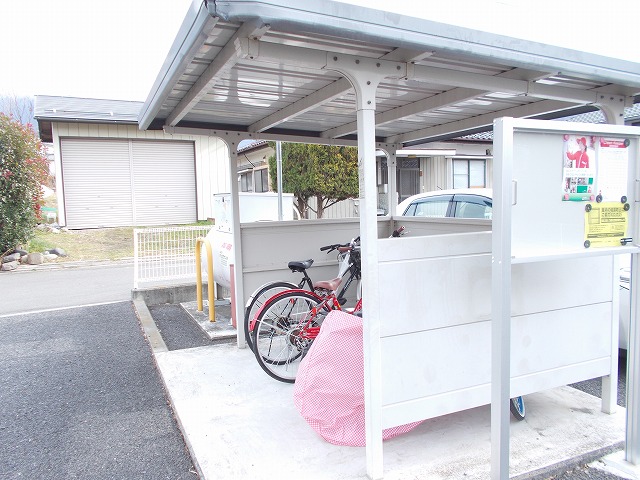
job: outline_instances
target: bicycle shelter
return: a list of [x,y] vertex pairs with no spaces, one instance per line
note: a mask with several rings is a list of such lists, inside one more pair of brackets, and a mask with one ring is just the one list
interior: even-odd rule
[[[290,256],[316,256],[317,246],[361,235],[365,328],[366,471],[370,478],[383,478],[382,428],[492,403],[492,479],[508,479],[509,447],[508,398],[599,376],[604,378],[602,410],[614,410],[617,367],[617,254],[630,253],[637,264],[640,128],[513,119],[561,112],[585,105],[602,109],[611,123],[620,123],[622,111],[640,91],[640,64],[441,24],[416,17],[403,16],[335,2],[306,2],[304,6],[285,0],[253,2],[230,0],[222,2],[194,2],[144,106],[140,120],[141,128],[163,128],[168,133],[192,133],[221,137],[229,146],[229,176],[236,179],[237,143],[246,138],[358,146],[361,212],[359,220],[280,222],[251,226],[240,224],[237,208],[232,207],[237,318],[251,289],[280,269]],[[412,220],[408,238],[386,239],[398,217],[377,218],[376,149],[387,152],[389,191],[395,192],[396,151],[401,148],[494,124],[494,224],[482,220],[458,223]],[[615,247],[584,247],[587,200],[565,200],[563,160],[565,135],[624,142],[624,166],[602,179],[607,203],[621,188],[626,196],[629,244]],[[640,441],[636,418],[640,409],[636,391],[640,373],[636,306],[639,286],[633,275],[626,461],[636,465],[640,460]],[[238,183],[230,181],[232,205],[237,205]],[[239,347],[244,344],[242,328],[237,330]],[[390,212],[395,210],[395,198],[390,194]],[[599,166],[607,155],[600,151]],[[398,321],[381,323],[391,316]]]

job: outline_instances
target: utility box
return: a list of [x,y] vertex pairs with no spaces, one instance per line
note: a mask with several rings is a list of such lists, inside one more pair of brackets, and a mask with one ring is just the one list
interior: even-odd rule
[[[211,242],[213,254],[214,268],[214,281],[221,286],[230,288],[231,282],[230,265],[234,263],[233,234],[233,223],[230,193],[214,194],[214,207],[215,225],[207,235],[207,239]],[[255,193],[241,192],[239,196],[239,211],[241,223],[274,221],[278,221],[278,194],[272,192],[262,193]],[[284,193],[282,197],[282,220],[293,220],[293,194]],[[206,256],[202,256],[203,268],[206,272]]]
[[[258,221],[278,221],[278,194],[271,192],[259,193],[241,192],[239,195],[239,206],[240,222],[244,223]],[[214,194],[214,210],[215,226],[217,230],[230,232],[232,227],[231,208],[231,193]],[[293,220],[293,194],[289,193],[282,193],[282,212],[283,216],[282,220]]]

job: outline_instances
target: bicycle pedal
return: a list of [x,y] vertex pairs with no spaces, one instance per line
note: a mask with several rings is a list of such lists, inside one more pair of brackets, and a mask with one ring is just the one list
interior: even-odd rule
[[347,300],[347,299],[343,297],[344,298],[338,298],[338,302],[340,306],[342,306],[346,304]]

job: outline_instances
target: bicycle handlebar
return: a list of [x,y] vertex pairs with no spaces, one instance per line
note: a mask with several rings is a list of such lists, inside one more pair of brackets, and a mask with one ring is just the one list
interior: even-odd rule
[[[319,251],[327,251],[327,254],[337,249],[343,251],[346,249],[358,248],[358,244],[360,241],[360,235],[348,243],[344,244],[334,244],[321,247]],[[391,237],[399,237],[403,235],[405,230],[405,226],[400,226],[392,232]]]
[[320,251],[327,251],[327,254],[332,252],[333,251],[338,249],[351,248],[355,247],[358,242],[360,241],[360,237],[358,236],[350,242],[345,244],[335,244],[324,246],[320,248]]

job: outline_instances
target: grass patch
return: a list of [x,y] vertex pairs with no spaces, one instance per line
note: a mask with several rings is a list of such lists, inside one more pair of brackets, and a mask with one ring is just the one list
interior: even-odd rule
[[[133,258],[134,254],[134,240],[133,233],[134,227],[115,227],[79,230],[62,231],[55,233],[47,229],[42,230],[37,229],[34,236],[28,244],[27,251],[32,252],[43,252],[57,247],[62,249],[67,253],[68,257],[60,257],[54,262],[81,261],[112,261]],[[211,222],[205,221],[200,221],[188,226],[212,226]],[[182,235],[176,233],[174,237],[178,248]]]
[[56,247],[62,248],[69,256],[57,258],[56,262],[71,261],[84,261],[119,260],[133,257],[133,227],[118,227],[112,228],[65,231],[56,233],[46,230],[36,230],[35,235],[28,244],[28,252],[42,252]]

